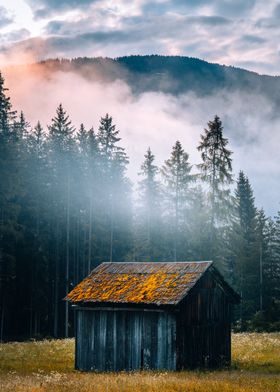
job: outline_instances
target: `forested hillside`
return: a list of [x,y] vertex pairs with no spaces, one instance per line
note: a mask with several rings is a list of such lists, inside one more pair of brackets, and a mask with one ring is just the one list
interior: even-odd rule
[[176,56],[168,56],[151,55],[147,56],[130,56],[115,58],[116,59],[98,57],[94,58],[58,59],[53,59],[31,64],[11,67],[6,71],[20,73],[26,69],[38,71],[38,67],[44,73],[46,78],[56,72],[73,72],[83,76],[88,80],[110,82],[120,79],[126,82],[131,88],[134,93],[140,93],[148,91],[159,91],[170,94],[179,95],[190,91],[200,96],[210,95],[222,90],[234,92],[239,91],[260,95],[270,99],[274,103],[280,103],[280,76],[275,76],[259,75],[257,73],[234,67],[217,64],[213,64],[196,58]]
[[[201,126],[201,139],[196,141],[201,157],[200,165],[194,167],[184,146],[174,139],[173,147],[163,166],[159,167],[147,140],[147,150],[140,168],[138,184],[132,184],[125,172],[130,158],[122,146],[121,133],[109,114],[105,114],[95,126],[97,131],[81,126],[76,130],[61,103],[44,130],[39,122],[33,129],[22,112],[16,113],[13,108],[2,75],[0,81],[0,310],[0,339],[47,336],[70,336],[73,332],[73,312],[63,300],[67,292],[94,267],[104,261],[148,261],[213,260],[226,278],[242,296],[242,303],[235,315],[236,329],[260,328],[271,330],[279,329],[280,305],[279,300],[280,280],[280,213],[274,218],[268,218],[263,211],[256,209],[253,190],[246,173],[240,172],[234,184],[230,143],[225,136],[221,119],[217,116]],[[131,76],[129,67],[140,73],[145,73],[145,60],[137,71],[132,57],[112,61],[128,81]],[[87,72],[88,60],[81,59],[71,62],[50,61],[47,67],[72,67],[84,61],[83,72]],[[248,85],[261,77],[238,70],[241,76],[238,83],[243,83],[248,75]],[[207,63],[201,62],[201,66],[193,68],[207,77],[209,89],[211,84],[207,75]],[[217,81],[226,68],[210,65],[217,68]],[[186,80],[175,88],[175,93],[188,84]],[[106,67],[96,60],[101,72],[106,73]],[[173,76],[180,75],[180,60]],[[126,62],[126,68],[118,67],[122,62]],[[204,84],[202,77],[197,88]],[[104,60],[107,65],[113,60]],[[270,78],[271,83],[279,79]]]

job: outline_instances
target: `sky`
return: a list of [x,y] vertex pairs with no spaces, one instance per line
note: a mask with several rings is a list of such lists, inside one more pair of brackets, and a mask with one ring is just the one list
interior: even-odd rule
[[280,73],[280,2],[273,0],[152,0],[0,0],[0,63],[6,61],[11,63],[36,60],[51,57],[104,56],[114,57],[131,54],[162,54],[191,56],[222,64],[238,66],[261,73],[275,75]]

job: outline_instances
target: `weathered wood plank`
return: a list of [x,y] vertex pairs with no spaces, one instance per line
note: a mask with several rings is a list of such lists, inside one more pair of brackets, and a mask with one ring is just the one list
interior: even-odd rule
[[98,311],[90,312],[80,309],[76,311],[77,313],[77,337],[76,368],[82,370],[114,371],[121,370],[154,369],[167,369],[174,370],[176,367],[176,320],[174,314],[154,312],[126,312]]
[[195,288],[181,303],[173,312],[168,308],[147,309],[143,306],[136,309],[123,307],[78,307],[76,311],[76,352],[75,365],[77,369],[86,370],[108,371],[150,369],[167,369],[172,370],[190,367],[214,367],[230,363],[230,330],[231,304],[221,286],[215,282],[212,275],[206,273]]

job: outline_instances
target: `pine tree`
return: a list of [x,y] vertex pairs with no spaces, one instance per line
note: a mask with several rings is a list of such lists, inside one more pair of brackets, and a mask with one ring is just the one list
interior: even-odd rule
[[101,152],[108,161],[108,163],[113,159],[114,155],[117,151],[125,151],[122,147],[117,146],[117,143],[122,139],[118,136],[120,131],[116,130],[116,125],[113,124],[113,120],[111,116],[107,113],[105,117],[101,117],[100,122],[98,133],[98,137],[101,148]]
[[15,141],[13,137],[13,124],[15,120],[16,116],[16,112],[12,110],[12,106],[10,100],[10,98],[7,94],[8,89],[4,85],[4,79],[0,72],[0,181],[1,185],[0,192],[0,208],[4,209],[4,204],[12,193],[14,192],[14,185],[16,182],[15,178],[12,178],[11,173],[14,174],[15,170],[12,170],[15,166],[14,152],[16,151],[16,146]]
[[[107,215],[109,219],[109,260],[112,261],[117,254],[121,255],[124,254],[120,251],[121,247],[115,248],[114,247],[117,243],[121,244],[121,240],[116,238],[116,218],[122,210],[124,213],[125,205],[125,201],[129,204],[130,185],[125,175],[128,159],[124,148],[117,144],[122,140],[119,136],[119,132],[114,124],[111,116],[107,114],[101,118],[97,137],[98,137],[100,152],[100,158],[102,169],[103,184],[102,182],[104,197],[104,211],[110,211]],[[123,203],[119,203],[121,199]],[[126,231],[123,227],[124,232]]]
[[52,118],[52,122],[50,126],[48,126],[51,145],[54,151],[57,151],[61,153],[71,151],[71,147],[73,146],[73,138],[72,136],[75,129],[72,125],[71,120],[64,109],[60,103],[56,111],[56,117]]
[[[24,235],[18,246],[20,250],[20,255],[18,258],[18,268],[21,278],[18,290],[26,293],[22,300],[21,309],[27,309],[29,320],[29,328],[28,332],[30,337],[38,336],[41,322],[47,332],[48,325],[43,321],[48,319],[48,308],[50,300],[48,293],[48,264],[46,255],[48,252],[48,245],[47,236],[49,201],[46,197],[48,188],[48,168],[47,163],[46,139],[44,131],[39,121],[34,129],[29,129],[23,125],[28,123],[22,114],[21,119],[22,129],[18,128],[18,136],[21,141],[21,147],[25,157],[25,164],[22,172],[24,193],[18,199],[21,206],[21,212],[19,222],[20,226],[24,228]],[[27,313],[24,317],[27,319]]]
[[179,254],[185,260],[186,255],[182,248],[182,244],[186,242],[188,238],[187,231],[186,217],[188,214],[188,199],[190,199],[190,183],[194,180],[194,176],[190,174],[192,168],[189,162],[189,157],[182,147],[181,143],[177,141],[172,149],[171,156],[164,164],[161,171],[165,186],[165,197],[167,204],[166,210],[168,211],[169,219],[171,218],[171,222],[173,242],[173,260],[176,261]]
[[208,184],[209,205],[211,216],[210,225],[211,229],[210,233],[209,254],[210,258],[215,258],[218,239],[217,238],[217,227],[228,220],[230,200],[230,191],[228,187],[233,181],[232,172],[232,153],[227,147],[228,143],[228,139],[223,136],[223,127],[220,118],[216,115],[213,121],[208,121],[208,129],[205,129],[204,135],[201,135],[201,140],[197,150],[201,153],[202,163],[198,165],[200,172],[201,179]]
[[2,341],[5,334],[4,325],[8,315],[7,309],[11,307],[15,289],[15,280],[11,281],[11,277],[14,277],[16,273],[16,257],[14,249],[14,244],[20,234],[20,229],[17,223],[19,211],[19,206],[16,200],[16,194],[21,191],[20,186],[20,179],[18,173],[21,162],[16,161],[17,145],[13,137],[13,123],[16,116],[16,112],[12,110],[10,98],[7,94],[8,90],[4,85],[4,78],[0,72],[0,185],[0,277],[0,340]]
[[254,200],[253,191],[248,179],[241,170],[237,182],[237,187],[235,193],[236,213],[235,234],[236,238],[234,248],[235,246],[235,279],[237,286],[242,298],[240,309],[240,316],[241,328],[244,329],[244,321],[249,319],[258,309],[258,304],[259,302],[255,294],[255,290],[259,285],[259,250],[257,246],[257,211]]
[[84,124],[81,124],[76,136],[80,149],[83,153],[86,153],[87,149],[88,135],[88,133],[84,126]]
[[20,113],[19,119],[16,121],[15,121],[13,125],[14,129],[15,137],[21,140],[29,138],[28,137],[30,132],[30,128],[31,128],[30,124],[26,119],[24,114],[22,110]]
[[149,261],[155,261],[159,260],[161,251],[160,236],[161,227],[160,226],[160,216],[161,212],[160,199],[160,185],[157,178],[159,171],[158,167],[154,163],[155,157],[152,153],[149,147],[144,157],[145,159],[141,167],[141,172],[138,174],[144,178],[139,182],[139,206],[140,204],[139,213],[139,221],[138,236],[139,236],[136,253],[137,253],[137,259]]
[[[70,276],[70,214],[71,192],[72,191],[71,180],[72,160],[74,155],[75,145],[73,134],[75,130],[66,112],[60,103],[56,111],[56,115],[48,127],[49,131],[50,165],[52,168],[52,178],[53,184],[52,188],[53,196],[53,205],[55,209],[56,223],[56,250],[55,295],[55,308],[54,325],[55,335],[58,334],[57,328],[59,291],[58,283],[59,273],[59,250],[61,246],[59,243],[60,235],[59,237],[60,225],[64,226],[64,218],[66,214],[66,232],[62,239],[65,241],[65,254],[61,256],[66,259],[65,272],[65,295],[69,292]],[[69,311],[69,305],[66,301],[65,306],[65,337],[68,337]]]
[[39,120],[34,128],[32,135],[31,133],[31,138],[36,151],[41,155],[42,149],[43,151],[43,146],[45,142],[45,134],[42,126]]
[[12,110],[12,106],[10,101],[10,97],[5,93],[8,91],[8,88],[4,87],[4,83],[5,81],[0,71],[0,136],[3,137],[7,136],[11,131],[11,126],[13,123],[15,119],[16,115],[16,111]]
[[279,279],[280,273],[280,211],[278,211],[276,216],[274,217],[274,221],[270,222],[270,234],[268,246],[268,256],[265,260],[264,269],[264,286],[265,306],[270,314],[269,316],[270,320],[276,323],[276,328],[280,329],[279,328],[280,306],[280,283]]
[[265,217],[263,210],[259,210],[257,217],[257,246],[259,247],[260,275],[260,280],[259,284],[260,292],[260,300],[259,309],[253,316],[249,322],[250,329],[251,328],[258,331],[279,331],[280,305],[280,286],[279,282],[280,270],[280,213],[278,213],[274,220]]
[[264,286],[264,266],[266,261],[267,251],[267,235],[268,237],[267,228],[267,219],[263,209],[260,209],[257,213],[256,220],[257,218],[256,227],[256,233],[258,246],[259,266],[259,311],[263,313],[263,307],[264,303],[263,299],[264,295],[263,293],[264,289],[263,284]]
[[196,186],[192,188],[188,202],[189,209],[190,213],[188,217],[189,228],[188,235],[189,236],[188,241],[190,249],[190,253],[189,256],[190,260],[207,260],[209,257],[209,217],[209,209],[207,203],[206,197],[201,185],[197,184]]
[[98,195],[100,196],[99,188],[100,178],[100,167],[98,162],[100,157],[99,145],[97,136],[95,133],[93,128],[91,128],[88,133],[87,138],[87,151],[88,173],[88,178],[90,182],[89,187],[89,232],[88,236],[89,240],[88,253],[88,273],[91,270],[93,257],[92,253],[93,243],[93,220],[94,204],[97,211]]

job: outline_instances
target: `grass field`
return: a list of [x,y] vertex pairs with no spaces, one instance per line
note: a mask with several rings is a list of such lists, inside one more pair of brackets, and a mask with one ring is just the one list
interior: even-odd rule
[[19,343],[12,343],[0,344],[0,392],[73,392],[77,391],[82,392],[94,391],[99,392],[136,392],[140,391],[147,392],[231,392],[280,392],[280,333],[262,334],[233,334],[232,353],[232,368],[228,370],[210,371],[159,372],[105,373],[101,374],[89,373],[83,373],[73,370],[74,346],[74,341],[70,339],[65,340]]

